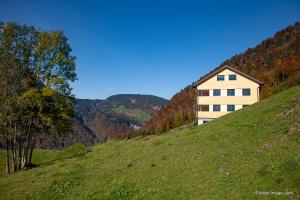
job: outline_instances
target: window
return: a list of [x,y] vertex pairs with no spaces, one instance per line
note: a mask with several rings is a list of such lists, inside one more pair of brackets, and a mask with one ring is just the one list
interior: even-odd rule
[[205,112],[209,111],[209,105],[198,105],[198,111],[205,111]]
[[233,89],[227,89],[227,96],[235,96],[235,90]]
[[213,96],[220,96],[220,89],[213,89]]
[[235,105],[227,105],[227,111],[230,112],[235,111]]
[[236,74],[232,74],[230,75],[229,76],[229,80],[236,80]]
[[250,105],[243,105],[243,109],[244,108],[248,106]]
[[243,96],[250,96],[251,94],[251,92],[249,88],[245,89],[242,90]]
[[216,112],[220,112],[220,105],[213,105],[213,111]]
[[217,75],[217,81],[224,81],[224,75]]
[[209,96],[209,90],[199,90],[199,96]]

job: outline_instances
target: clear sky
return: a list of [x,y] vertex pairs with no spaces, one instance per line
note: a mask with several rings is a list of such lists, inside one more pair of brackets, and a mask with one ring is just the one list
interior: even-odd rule
[[105,98],[111,95],[120,93],[151,94],[169,98],[174,94],[232,56],[254,46],[281,29],[300,20],[300,0],[294,1],[284,0],[254,1],[222,1],[218,0],[206,1],[172,0],[168,1],[160,0],[100,0],[96,1],[86,0],[75,0],[65,1],[59,0],[37,1],[29,1],[0,0],[0,21],[6,22],[11,21],[33,25],[43,30],[63,30],[68,38],[74,54],[77,58],[77,72],[79,80],[73,84],[73,91],[78,98]]

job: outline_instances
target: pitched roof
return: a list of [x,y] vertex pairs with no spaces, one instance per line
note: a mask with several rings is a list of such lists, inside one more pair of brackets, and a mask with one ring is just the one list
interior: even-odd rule
[[264,83],[260,81],[245,73],[239,70],[227,65],[224,65],[224,66],[217,68],[204,76],[200,78],[197,82],[193,84],[193,87],[196,87],[209,79],[226,69],[228,69],[248,79],[254,82],[259,84],[261,87],[263,84]]

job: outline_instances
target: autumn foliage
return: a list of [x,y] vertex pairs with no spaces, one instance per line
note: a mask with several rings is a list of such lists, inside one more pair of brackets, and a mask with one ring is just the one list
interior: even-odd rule
[[[298,22],[291,26],[278,32],[271,38],[265,40],[255,47],[247,49],[246,51],[225,61],[218,67],[216,69],[226,64],[236,68],[254,77],[259,80],[265,82],[261,92],[261,97],[264,98],[278,92],[298,84],[300,84],[300,23]],[[172,97],[171,99],[161,110],[157,111],[143,128],[141,133],[152,134],[159,134],[167,131],[170,129],[195,121],[194,108],[196,100],[196,92],[190,85]]]

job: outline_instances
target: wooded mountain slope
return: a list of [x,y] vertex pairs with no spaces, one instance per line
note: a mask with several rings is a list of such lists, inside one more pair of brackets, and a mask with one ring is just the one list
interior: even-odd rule
[[[265,82],[261,92],[261,97],[263,98],[277,92],[295,85],[300,84],[300,23],[298,22],[291,26],[278,32],[272,37],[265,40],[255,47],[247,49],[246,51],[223,62],[218,68],[226,64],[236,68],[254,77],[259,80]],[[156,112],[146,125],[142,129],[142,134],[158,134],[166,131],[172,128],[194,121],[195,116],[193,113],[196,100],[196,92],[190,85],[177,94],[173,96],[169,102],[160,110]]]
[[72,126],[70,131],[61,136],[53,134],[54,135],[50,135],[40,134],[36,139],[36,148],[57,149],[62,149],[75,143],[79,142],[87,146],[91,146],[97,143],[101,143],[105,142],[106,138],[105,136],[100,135],[96,135],[90,128],[86,126],[78,116],[75,116],[71,123],[72,123]]
[[168,100],[162,98],[151,95],[127,94],[120,94],[109,97],[105,100],[76,99],[76,107],[77,118],[81,125],[88,128],[99,137],[118,138],[124,138],[134,131],[138,129],[146,123],[150,118],[155,111],[160,109]]
[[[115,138],[122,139],[127,137],[146,123],[155,111],[159,110],[168,100],[152,95],[126,94],[120,94],[109,97],[104,100],[76,99],[75,112],[75,116],[72,122],[72,130],[62,136],[54,135],[39,135],[36,140],[36,148],[40,148],[61,149],[77,142],[80,142],[87,146],[91,146],[97,143],[101,143],[105,142],[107,138]],[[4,145],[0,143],[0,149]]]
[[[255,104],[224,116],[200,126],[181,130],[173,130],[169,133],[158,136],[154,135],[143,137],[138,137],[123,141],[110,140],[104,144],[94,146],[85,150],[79,146],[79,150],[71,147],[61,152],[54,152],[35,150],[33,161],[40,166],[8,177],[0,176],[0,192],[2,200],[11,199],[108,199],[112,200],[137,199],[170,199],[174,200],[191,199],[300,199],[300,173],[300,85],[267,98]],[[264,191],[283,192],[290,192],[284,195],[271,195],[265,196],[255,193]],[[0,163],[0,169],[4,169],[4,162]],[[70,155],[73,151],[74,155]]]

